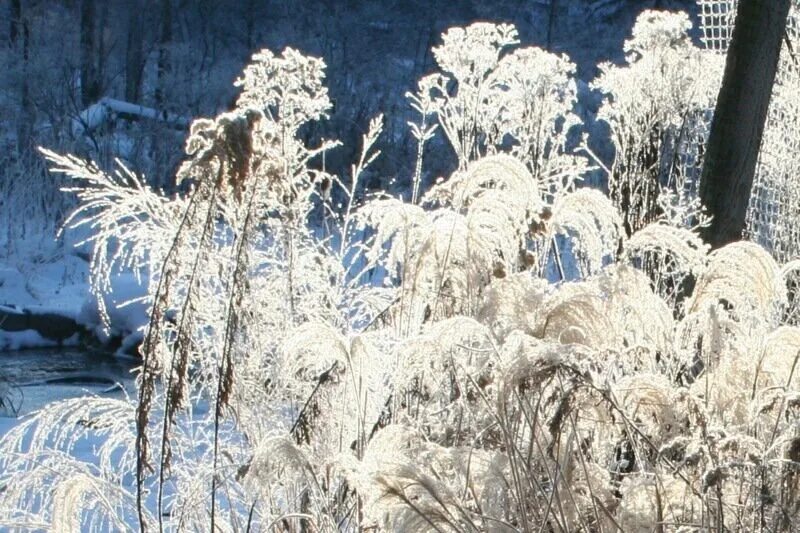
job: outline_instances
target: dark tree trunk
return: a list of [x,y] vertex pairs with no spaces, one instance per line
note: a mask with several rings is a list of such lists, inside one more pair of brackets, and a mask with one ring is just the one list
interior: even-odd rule
[[31,100],[28,80],[29,70],[30,42],[30,32],[28,19],[24,17],[21,0],[12,0],[11,7],[10,45],[16,50],[20,43],[20,33],[21,35],[21,59],[22,69],[20,83],[20,93],[21,115],[17,122],[17,145],[19,150],[23,151],[29,147],[32,133],[32,126],[35,119]]
[[247,58],[254,52],[255,42],[254,29],[255,31],[256,7],[255,0],[247,0],[245,10],[246,36]]
[[550,0],[547,35],[546,50],[552,52],[554,37],[556,19],[557,11],[557,0]]
[[[172,40],[172,0],[160,0],[160,11],[161,15],[160,28],[158,40],[157,77],[154,97],[156,110],[166,114],[170,109],[166,77],[171,68],[170,52],[169,48]],[[164,136],[166,132],[162,126],[157,130],[152,152],[153,156],[155,177],[154,183],[159,187],[169,190],[174,189],[174,173],[170,166],[170,153],[165,147]]]
[[96,16],[95,31],[95,101],[103,95],[104,90],[105,70],[109,53],[106,30],[109,25],[109,7],[110,1],[105,0],[99,4],[99,16]]
[[157,76],[155,95],[155,99],[156,109],[161,110],[163,109],[165,97],[165,77],[170,68],[169,47],[172,37],[172,13],[171,0],[161,0],[161,25],[158,43]]
[[88,106],[95,102],[99,96],[99,85],[95,57],[95,0],[82,0],[80,7],[80,26],[81,100],[84,107]]
[[141,90],[142,74],[144,65],[143,54],[143,33],[142,14],[143,8],[142,3],[138,0],[130,1],[129,24],[126,47],[125,88],[125,99],[129,102],[138,103],[141,95]]
[[724,75],[708,143],[699,195],[713,217],[711,225],[703,231],[706,241],[715,248],[740,239],[745,228],[745,218],[776,72],[791,0],[740,0],[734,28],[728,52]]
[[11,0],[11,13],[9,33],[11,46],[15,46],[17,41],[17,37],[19,33],[19,28],[21,21],[21,0]]
[[21,147],[28,148],[32,134],[32,128],[36,118],[34,113],[34,109],[32,104],[29,84],[28,80],[30,61],[30,36],[29,21],[23,18],[22,22],[23,48],[22,46],[23,67],[23,77],[21,85],[21,100],[23,116],[23,120],[19,130],[19,142]]

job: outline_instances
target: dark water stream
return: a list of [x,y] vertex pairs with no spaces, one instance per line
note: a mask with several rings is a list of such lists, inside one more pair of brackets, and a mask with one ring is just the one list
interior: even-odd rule
[[135,395],[133,369],[139,364],[135,361],[121,359],[108,354],[76,349],[59,349],[55,350],[28,350],[13,352],[0,352],[0,398],[4,404],[0,408],[0,417],[12,417],[27,414],[53,401],[91,394],[109,395],[119,397],[126,393]]

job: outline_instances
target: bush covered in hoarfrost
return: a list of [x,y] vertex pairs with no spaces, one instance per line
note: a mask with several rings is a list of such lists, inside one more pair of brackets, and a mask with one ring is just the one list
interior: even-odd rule
[[724,57],[711,50],[702,49],[694,45],[689,37],[690,21],[685,13],[646,11],[639,17],[631,39],[625,42],[627,64],[620,66],[609,64],[600,65],[601,74],[592,85],[608,95],[597,115],[609,124],[616,153],[609,172],[609,188],[611,197],[621,211],[628,234],[640,229],[664,211],[675,211],[684,224],[696,223],[698,206],[694,203],[702,161],[703,147],[710,129],[711,116],[722,76]]
[[[693,88],[705,58],[689,44],[685,17],[646,12],[628,44],[630,65],[606,68],[596,85],[611,93],[603,112],[619,145],[611,172],[612,196],[576,187],[589,162],[565,148],[576,93],[569,60],[534,48],[517,48],[514,27],[484,23],[449,30],[434,53],[441,72],[424,78],[410,99],[420,118],[411,126],[419,147],[412,201],[380,194],[360,196],[358,179],[378,154],[381,118],[373,120],[350,176],[329,175],[312,162],[336,143],[308,146],[301,128],[329,111],[322,61],[288,49],[281,56],[263,50],[245,71],[237,109],[193,124],[177,180],[187,184],[187,195],[165,199],[124,168],[111,175],[72,157],[46,153],[56,169],[74,178],[82,221],[95,227],[94,284],[100,294],[121,265],[150,279],[151,319],[143,341],[136,400],[90,398],[54,403],[16,428],[0,442],[0,525],[16,529],[143,529],[249,531],[642,531],[788,529],[800,518],[798,413],[800,335],[786,281],[795,266],[782,267],[755,244],[740,242],[710,253],[692,228],[701,213],[678,162],[697,157],[702,135],[685,135],[684,121],[702,121],[712,105],[713,86]],[[427,139],[443,133],[458,158],[458,171],[427,191],[418,191]],[[624,186],[638,207],[652,201],[642,182],[687,196],[658,210],[641,210],[614,193]],[[97,443],[95,458],[83,461],[71,452],[88,438]],[[309,214],[324,211],[321,232],[308,225]]]

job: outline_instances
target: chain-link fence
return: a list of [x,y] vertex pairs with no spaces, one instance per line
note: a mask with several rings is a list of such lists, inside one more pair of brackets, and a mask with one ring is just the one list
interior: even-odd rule
[[698,0],[698,5],[700,9],[700,14],[699,12],[702,34],[701,40],[707,49],[718,51],[723,53],[727,51],[735,20],[736,8],[737,0]]
[[[764,133],[747,216],[746,236],[768,248],[780,262],[800,257],[800,69],[795,51],[800,49],[800,2],[796,0],[790,14]],[[734,26],[737,0],[698,0],[703,43],[709,49],[723,53],[727,51]]]

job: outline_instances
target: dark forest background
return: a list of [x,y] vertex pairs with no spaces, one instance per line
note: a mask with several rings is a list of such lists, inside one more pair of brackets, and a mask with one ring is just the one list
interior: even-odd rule
[[[301,0],[5,0],[0,5],[0,117],[0,189],[7,204],[14,195],[54,188],[34,147],[40,145],[89,157],[107,166],[118,156],[156,185],[170,189],[170,177],[181,157],[186,125],[191,118],[213,115],[231,106],[237,93],[233,83],[252,54],[265,46],[277,52],[288,46],[324,58],[334,111],[330,119],[307,132],[309,138],[339,138],[344,144],[326,157],[328,170],[344,171],[359,149],[358,142],[371,117],[383,112],[387,124],[379,144],[383,152],[366,184],[403,190],[413,167],[413,142],[406,124],[414,116],[403,94],[415,87],[416,80],[433,69],[431,50],[447,27],[483,20],[516,24],[523,45],[535,45],[568,55],[576,63],[580,84],[579,112],[588,128],[596,126],[593,117],[599,98],[587,88],[601,60],[622,61],[622,45],[640,11],[653,8],[682,9],[696,16],[693,0]],[[454,162],[445,145],[433,145],[425,168],[429,179],[448,171]],[[141,105],[146,112],[129,114],[96,105],[104,98]],[[43,209],[56,209],[56,194],[41,199]]]

